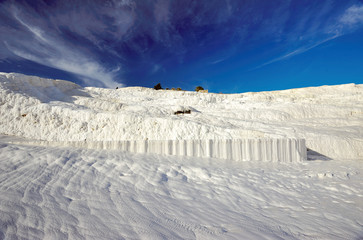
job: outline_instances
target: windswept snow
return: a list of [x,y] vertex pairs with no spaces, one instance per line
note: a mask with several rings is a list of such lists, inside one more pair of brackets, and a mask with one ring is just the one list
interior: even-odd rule
[[[0,73],[0,139],[0,239],[359,239],[363,237],[363,86],[354,84],[296,89],[271,92],[232,94],[219,94],[156,90],[138,87],[115,89],[83,88],[68,81],[45,79],[11,73]],[[101,144],[124,142],[200,142],[263,141],[267,142],[279,139],[305,139],[308,149],[308,161],[297,163],[284,163],[249,161],[235,161],[239,159],[202,158],[190,156],[171,156],[126,152],[116,149],[110,150],[75,148],[70,144],[60,147],[56,144],[78,142],[82,147]],[[191,114],[175,115],[173,112],[191,110]]]
[[[111,150],[97,150],[13,145],[2,143],[0,149],[0,239],[177,239],[340,239],[360,239],[363,235],[363,167],[360,161],[344,161],[338,160],[283,164],[268,162],[241,162],[171,156],[134,154]],[[4,143],[10,139],[1,139]]]

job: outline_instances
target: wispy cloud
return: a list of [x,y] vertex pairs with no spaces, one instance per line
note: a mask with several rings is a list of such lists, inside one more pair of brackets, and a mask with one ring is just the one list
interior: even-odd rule
[[[317,22],[320,24],[313,24],[309,30],[302,34],[299,38],[303,40],[306,39],[307,43],[302,42],[300,46],[278,57],[264,63],[250,70],[251,71],[256,70],[265,66],[302,54],[311,50],[325,43],[347,34],[353,31],[353,29],[362,25],[363,25],[363,5],[352,5],[346,9],[331,22],[329,24],[323,25],[319,23],[322,16],[315,18],[315,22]],[[302,22],[308,22],[309,17],[304,17],[306,18],[301,19]],[[329,6],[328,8],[326,4],[325,11],[329,11]],[[292,38],[294,41],[297,38]],[[286,42],[289,44],[289,41]]]
[[[193,60],[201,59],[219,59],[225,56],[203,55],[218,46],[222,46],[233,32],[231,43],[241,29],[235,30],[224,26],[228,21],[233,23],[233,17],[239,18],[240,14],[234,15],[240,3],[228,0],[198,1],[183,1],[161,0],[142,1],[130,0],[88,1],[75,0],[72,4],[67,4],[62,1],[54,1],[50,3],[40,0],[34,0],[31,4],[25,1],[6,0],[0,3],[0,18],[6,17],[5,24],[0,23],[0,59],[15,57],[29,60],[43,65],[72,73],[83,79],[87,79],[86,84],[91,85],[103,84],[112,87],[120,75],[129,76],[138,71],[139,76],[149,77],[150,73],[157,74],[173,64],[188,64],[190,60],[189,56],[194,55]],[[187,4],[188,8],[184,9]]]
[[157,24],[165,23],[164,24],[169,22],[169,18],[170,14],[169,10],[170,6],[170,2],[167,0],[157,0],[154,7],[154,14],[156,21]]
[[293,51],[286,53],[286,54],[279,57],[271,60],[260,65],[250,70],[251,71],[256,70],[263,67],[289,58],[306,52],[319,46],[323,44],[340,36],[340,35],[337,34],[329,38],[322,40],[311,45],[309,45],[303,46]]
[[[8,56],[2,56],[3,59],[10,58],[9,53],[21,58],[29,60],[37,63],[43,65],[61,70],[74,74],[87,85],[105,87],[113,87],[123,85],[116,82],[118,71],[122,70],[119,63],[112,66],[106,65],[99,59],[95,53],[82,46],[82,42],[65,40],[60,28],[58,27],[66,26],[71,29],[71,33],[81,36],[93,43],[96,48],[101,48],[103,52],[108,50],[93,31],[106,32],[108,27],[113,24],[118,25],[110,32],[118,37],[122,36],[132,24],[132,17],[121,13],[121,17],[116,14],[115,11],[110,11],[108,16],[112,19],[111,24],[106,24],[99,20],[95,19],[89,22],[84,20],[87,18],[94,18],[94,14],[83,14],[84,19],[75,19],[71,10],[68,17],[62,16],[48,16],[41,18],[27,6],[9,5],[0,5],[7,9],[14,21],[17,27],[0,29],[1,33],[8,32],[12,32],[11,36],[8,34],[3,34],[0,38],[8,50]],[[83,25],[85,24],[93,24],[92,28]],[[80,10],[77,15],[83,15]]]
[[87,85],[95,85],[95,82],[100,82],[96,85],[104,85],[107,87],[113,87],[118,85],[114,80],[114,74],[100,65],[97,61],[92,59],[90,56],[86,56],[75,49],[71,49],[58,40],[51,38],[39,29],[23,22],[20,19],[20,23],[29,29],[29,30],[35,37],[33,41],[29,42],[6,43],[8,49],[16,55],[25,59],[33,61],[37,63],[72,73],[81,76]]
[[359,24],[363,24],[363,5],[353,5],[344,12],[340,19],[340,23],[350,26]]
[[220,58],[209,63],[211,65],[217,64],[222,62],[228,59],[228,57],[223,57],[225,58]]
[[[175,1],[171,0],[152,0],[148,1],[126,0],[89,1],[74,0],[71,5],[61,1],[52,1],[34,0],[31,4],[26,1],[5,0],[0,2],[0,60],[11,59],[26,59],[50,67],[69,72],[82,79],[88,85],[113,87],[125,75],[125,82],[138,81],[147,81],[154,75],[174,77],[175,73],[184,67],[190,67],[195,73],[204,67],[211,68],[223,62],[228,63],[235,61],[242,65],[253,64],[258,65],[256,69],[305,53],[329,41],[352,31],[363,24],[363,4],[358,4],[361,0],[340,1],[336,0],[308,1],[291,0],[267,1],[245,1],[223,0],[196,1],[190,0]],[[261,62],[262,57],[266,62]]]

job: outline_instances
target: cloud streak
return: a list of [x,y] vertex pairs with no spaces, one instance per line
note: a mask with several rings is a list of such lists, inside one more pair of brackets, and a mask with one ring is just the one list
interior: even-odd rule
[[[12,58],[14,55],[21,58],[35,62],[39,64],[65,71],[73,74],[83,81],[85,85],[104,87],[113,87],[122,85],[115,80],[118,79],[117,74],[121,69],[120,63],[112,66],[102,63],[96,53],[98,48],[102,52],[107,52],[102,39],[97,37],[98,32],[108,32],[114,37],[119,37],[123,35],[132,24],[132,17],[126,14],[117,15],[115,11],[111,11],[107,13],[111,24],[94,19],[94,15],[86,14],[76,10],[69,11],[67,16],[59,15],[53,15],[42,18],[30,8],[26,6],[19,6],[14,3],[10,4],[3,3],[2,7],[6,8],[10,14],[9,17],[13,18],[13,23],[17,26],[11,29],[13,35],[3,34],[10,29],[1,29],[2,36],[0,38],[8,50],[3,59]],[[93,44],[94,53],[82,45],[82,42],[70,41],[64,38],[64,33],[62,33],[62,28],[69,29],[71,34],[82,37]],[[111,28],[113,23],[117,25],[112,31],[106,28]],[[74,18],[76,11],[78,12],[78,17]],[[87,18],[94,21],[83,21]],[[112,50],[108,51],[112,54]]]
[[340,22],[345,25],[353,26],[354,25],[363,24],[363,5],[354,5],[352,6],[346,10],[340,19]]
[[277,62],[282,61],[291,57],[296,56],[300,54],[302,54],[323,44],[336,38],[340,36],[341,35],[335,35],[331,37],[323,40],[322,40],[311,45],[307,45],[299,48],[286,54],[279,57],[271,60],[256,67],[250,70],[251,71],[253,71],[259,69],[263,67]]
[[[300,35],[299,39],[303,39],[304,41],[308,41],[308,43],[301,43],[302,45],[278,57],[264,63],[250,70],[253,71],[274,63],[285,60],[294,56],[300,55],[313,49],[325,43],[347,34],[351,32],[353,28],[363,25],[363,5],[353,5],[347,8],[330,23],[322,26],[318,24],[312,24],[311,28],[304,34]],[[301,18],[301,22],[308,22],[310,17],[306,17],[302,19]],[[296,41],[296,36],[287,41],[287,43]],[[319,18],[315,18],[315,22],[320,22],[320,18],[324,18],[321,15]],[[327,7],[325,7],[326,12],[327,11],[331,10]],[[300,23],[300,26],[305,24]]]

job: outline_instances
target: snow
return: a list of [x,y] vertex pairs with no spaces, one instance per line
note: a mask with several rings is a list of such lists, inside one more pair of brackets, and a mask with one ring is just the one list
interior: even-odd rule
[[[39,239],[359,239],[362,235],[363,216],[362,165],[359,161],[340,160],[282,164],[280,163],[247,161],[243,162],[187,157],[135,154],[111,150],[101,150],[15,145],[2,143],[0,151],[0,237],[8,239],[14,238]],[[4,143],[10,139],[1,139]]]
[[[0,239],[252,239],[359,239],[363,237],[363,150],[363,85],[353,84],[317,87],[270,92],[231,94],[219,94],[158,90],[137,87],[115,89],[83,88],[69,81],[47,79],[12,73],[0,73],[0,206]],[[273,147],[265,147],[270,143],[285,142],[291,143],[279,151],[292,154],[275,162]],[[255,146],[254,153],[264,159],[243,158],[243,151],[236,153],[238,146]],[[206,149],[207,144],[214,145],[203,156],[200,149]],[[174,115],[174,112],[191,110],[191,114]],[[191,146],[182,154],[179,147],[186,144]],[[308,149],[307,158],[304,154],[305,144]]]
[[[363,86],[354,84],[308,88],[271,92],[232,94],[219,94],[161,90],[157,91],[139,87],[115,89],[84,88],[67,81],[46,79],[10,73],[1,73],[0,78],[0,108],[2,115],[0,119],[0,133],[24,137],[35,140],[58,141],[94,141],[149,140],[183,140],[289,138],[306,139],[306,147],[330,158],[362,159],[363,155],[362,146],[363,140]],[[192,114],[174,115],[174,111],[190,109]]]
[[210,158],[227,159],[237,161],[262,161],[285,162],[299,162],[307,159],[306,152],[305,139],[247,139],[225,140],[209,140],[145,140],[123,141],[95,141],[89,142],[85,141],[61,142],[35,141],[21,142],[34,145],[51,146],[70,146],[80,148],[103,149],[107,149],[125,151],[135,153],[152,153],[164,155],[183,156],[206,158]]

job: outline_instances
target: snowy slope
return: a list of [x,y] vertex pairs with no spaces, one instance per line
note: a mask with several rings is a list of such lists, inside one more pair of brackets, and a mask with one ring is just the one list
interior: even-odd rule
[[[142,88],[102,89],[81,87],[68,81],[45,79],[17,74],[0,73],[0,133],[9,136],[0,136],[0,239],[300,239],[363,239],[363,166],[362,162],[363,116],[363,86],[353,84],[270,92],[235,94],[205,94],[190,92],[158,91]],[[71,145],[88,147],[134,140],[154,142],[168,140],[191,142],[212,139],[213,143],[250,140],[258,142],[262,139],[272,139],[306,139],[309,161],[284,163],[228,160],[185,156],[169,156],[109,150],[78,148]],[[189,110],[192,114],[174,115],[174,111]],[[66,146],[56,146],[64,141]]]
[[[159,90],[138,87],[115,89],[83,88],[68,81],[46,79],[18,74],[0,73],[0,133],[25,137],[32,139],[52,141],[109,141],[130,140],[223,139],[272,138],[305,138],[307,147],[330,158],[355,159],[363,159],[363,86],[354,84],[297,89],[269,92],[234,94],[218,94]],[[191,110],[191,114],[176,115],[172,113],[187,109]]]

